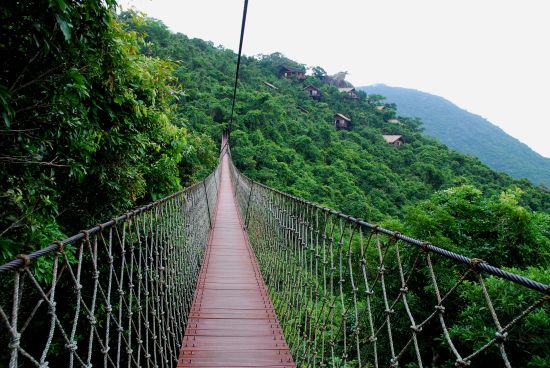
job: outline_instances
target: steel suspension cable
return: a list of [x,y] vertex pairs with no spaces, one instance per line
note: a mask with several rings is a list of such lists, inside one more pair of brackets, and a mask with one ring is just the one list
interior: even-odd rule
[[[229,122],[227,138],[226,145],[229,145],[230,137],[234,119],[234,115],[236,100],[238,84],[240,68],[242,53],[242,48],[243,44],[247,13],[248,5],[248,0],[244,0],[244,4],[243,11],[241,28],[238,53],[233,93],[231,109],[231,113]],[[222,152],[224,151],[222,147]]]

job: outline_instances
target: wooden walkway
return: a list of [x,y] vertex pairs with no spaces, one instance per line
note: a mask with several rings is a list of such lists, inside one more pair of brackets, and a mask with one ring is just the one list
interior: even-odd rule
[[241,217],[237,208],[229,173],[228,156],[224,155],[222,162],[222,172],[214,223],[209,240],[180,354],[178,367],[267,367],[278,368],[295,367],[272,304],[267,293],[258,265],[242,225]]

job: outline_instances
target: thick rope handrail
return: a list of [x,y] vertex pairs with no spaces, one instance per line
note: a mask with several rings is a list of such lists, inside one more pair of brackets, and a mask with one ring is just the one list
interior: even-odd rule
[[[178,197],[200,185],[202,185],[202,181],[189,186],[175,193],[143,206],[130,211],[111,220],[93,227],[60,241],[56,241],[49,245],[25,256],[31,261],[43,256],[60,250],[62,246],[71,244],[83,239],[86,233],[89,235],[95,234],[105,229],[112,227],[121,221],[127,220],[131,217],[149,210],[158,206],[174,198]],[[17,258],[0,266],[0,273],[14,270],[24,265],[25,262],[20,258]]]
[[296,202],[313,207],[346,220],[368,228],[375,231],[398,239],[453,260],[465,264],[470,265],[474,264],[474,268],[484,271],[492,275],[500,277],[537,291],[550,294],[550,285],[542,283],[491,265],[484,261],[474,262],[474,259],[445,249],[382,227],[329,208],[268,186],[253,180],[242,174],[238,174],[242,177],[245,178],[252,183],[270,191],[272,191]]

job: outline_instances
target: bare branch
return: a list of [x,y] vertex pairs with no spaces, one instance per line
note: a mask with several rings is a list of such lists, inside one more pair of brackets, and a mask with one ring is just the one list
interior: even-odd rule
[[51,161],[35,161],[24,158],[20,158],[24,156],[21,156],[17,157],[9,156],[0,156],[0,161],[2,161],[17,164],[34,164],[42,166],[59,167],[68,167],[68,165],[61,164],[57,164],[54,162],[58,159],[56,158]]

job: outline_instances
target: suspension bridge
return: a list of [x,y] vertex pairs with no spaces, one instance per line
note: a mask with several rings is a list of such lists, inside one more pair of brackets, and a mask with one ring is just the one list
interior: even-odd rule
[[[225,137],[218,168],[203,181],[177,193],[65,239],[29,255],[22,255],[0,267],[2,298],[0,304],[0,366],[19,367],[339,367],[437,366],[450,362],[458,366],[476,366],[476,359],[484,360],[488,355],[501,357],[494,366],[513,367],[506,350],[521,350],[522,338],[512,334],[532,312],[548,307],[549,286],[366,222],[276,190],[245,177],[235,168]],[[490,335],[481,341],[464,341],[454,331],[459,327],[476,328],[477,322],[460,320],[460,294],[465,284],[475,284],[480,304],[479,317]],[[486,282],[495,278],[513,286],[513,291],[530,295],[523,305],[496,305]],[[436,358],[426,353],[431,345],[444,346],[448,354]],[[418,309],[419,302],[431,308]]]
[[[521,333],[535,313],[549,313],[550,286],[491,265],[482,260],[467,257],[341,213],[258,183],[243,175],[232,162],[229,138],[234,112],[247,7],[245,0],[229,128],[222,138],[219,165],[207,178],[177,193],[134,210],[31,253],[0,266],[0,367],[181,367],[425,367],[472,366],[513,367],[515,362],[509,357],[537,353],[525,350],[526,342],[540,337]],[[511,306],[502,295],[522,295],[519,302]],[[476,318],[464,318],[462,311],[474,307]],[[468,338],[463,331],[477,331]]]

